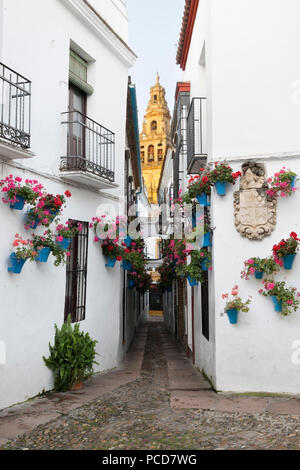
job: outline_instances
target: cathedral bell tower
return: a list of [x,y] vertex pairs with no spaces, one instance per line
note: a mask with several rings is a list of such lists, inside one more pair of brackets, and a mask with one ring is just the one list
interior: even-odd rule
[[159,76],[157,73],[157,79],[155,84],[150,91],[150,98],[143,123],[143,129],[140,135],[142,170],[143,176],[147,190],[150,204],[157,204],[158,200],[158,196],[157,192],[164,159],[167,147],[171,142],[170,131],[170,125],[171,117],[165,97],[165,90],[161,85],[159,81]]

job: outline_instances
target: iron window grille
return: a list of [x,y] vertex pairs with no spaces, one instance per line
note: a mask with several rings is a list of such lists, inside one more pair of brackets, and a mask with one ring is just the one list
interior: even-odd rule
[[30,146],[31,103],[31,82],[21,75],[0,62],[0,138],[24,148],[29,148]]
[[206,105],[207,101],[205,97],[198,97],[192,99],[187,119],[187,170],[189,174],[198,173],[201,166],[205,166],[207,159],[207,140],[206,117]]
[[82,231],[72,238],[70,248],[70,255],[67,260],[66,275],[66,286],[65,309],[65,313],[64,317],[66,322],[68,315],[71,315],[71,319],[73,323],[75,322],[84,321],[86,314],[86,299],[87,277],[88,244],[89,222],[80,222],[82,225]]
[[67,127],[67,156],[61,157],[60,171],[80,171],[94,174],[111,182],[115,181],[115,134],[82,113],[78,111],[69,111],[62,114],[65,119],[62,124]]

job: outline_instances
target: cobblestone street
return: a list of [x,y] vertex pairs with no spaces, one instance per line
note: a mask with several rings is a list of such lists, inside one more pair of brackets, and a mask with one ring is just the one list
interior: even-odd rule
[[152,321],[140,329],[134,343],[123,364],[119,369],[97,376],[80,391],[64,394],[51,394],[0,412],[0,437],[3,449],[92,449],[96,450],[117,449],[171,450],[204,449],[300,449],[300,400],[296,398],[229,396],[225,394],[214,394],[209,385],[193,367],[166,331],[162,322]]

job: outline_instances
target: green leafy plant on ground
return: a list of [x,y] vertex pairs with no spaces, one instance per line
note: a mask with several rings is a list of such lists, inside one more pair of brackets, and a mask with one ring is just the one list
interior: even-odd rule
[[47,358],[43,357],[44,362],[49,369],[53,371],[54,375],[54,386],[56,391],[66,391],[76,383],[83,381],[93,374],[93,365],[98,364],[95,360],[96,353],[95,348],[97,341],[92,340],[88,333],[81,332],[79,324],[75,324],[73,329],[71,322],[71,316],[69,315],[66,323],[63,324],[60,330],[55,323],[55,332],[54,345],[49,344],[50,356]]

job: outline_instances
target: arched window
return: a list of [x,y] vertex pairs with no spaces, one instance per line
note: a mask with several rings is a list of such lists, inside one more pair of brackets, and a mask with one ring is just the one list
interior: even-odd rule
[[157,129],[157,122],[156,121],[152,121],[151,124],[151,129],[152,131],[156,131]]
[[154,95],[154,102],[157,102],[157,95]]
[[141,153],[141,162],[144,163],[144,157],[145,153],[143,150]]
[[161,149],[158,149],[158,161],[162,161],[163,159],[163,149],[159,148]]
[[154,147],[153,145],[149,145],[148,150],[148,161],[153,161],[154,159]]

